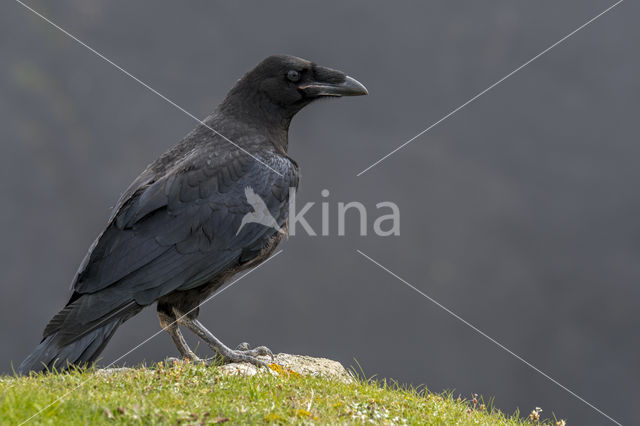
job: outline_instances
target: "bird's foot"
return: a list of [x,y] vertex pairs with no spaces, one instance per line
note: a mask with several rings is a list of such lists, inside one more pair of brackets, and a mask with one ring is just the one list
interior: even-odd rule
[[203,361],[209,366],[214,365],[237,363],[249,363],[258,367],[262,367],[269,368],[269,364],[259,359],[254,356],[244,354],[242,351],[235,350],[231,350],[223,355],[219,355],[209,358]]
[[258,367],[262,367],[269,368],[269,363],[257,358],[259,356],[269,356],[274,360],[274,355],[270,349],[264,346],[261,346],[251,349],[248,343],[243,342],[234,350],[227,347],[216,349],[217,355],[204,361],[209,365],[219,363],[225,364],[232,363],[240,363],[244,362],[252,364]]
[[236,347],[236,351],[238,351],[244,354],[255,357],[258,356],[269,356],[273,361],[275,358],[273,352],[269,348],[265,346],[259,346],[251,349],[249,343],[243,342]]
[[258,367],[264,367],[268,369],[270,368],[268,363],[259,359],[254,355],[249,355],[242,351],[237,350],[233,350],[229,353],[224,355],[223,359],[225,363],[247,362],[254,365]]

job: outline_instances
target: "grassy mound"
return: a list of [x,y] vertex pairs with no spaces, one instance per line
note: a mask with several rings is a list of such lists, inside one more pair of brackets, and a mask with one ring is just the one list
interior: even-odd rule
[[99,370],[80,371],[64,374],[35,375],[21,378],[5,377],[0,378],[0,424],[18,424],[30,418],[29,424],[132,424],[209,424],[229,422],[233,424],[260,423],[308,423],[331,424],[341,423],[370,424],[486,424],[512,425],[533,424],[565,424],[561,422],[537,420],[534,412],[523,421],[517,413],[507,416],[476,399],[462,400],[449,394],[437,394],[422,390],[409,389],[370,380],[355,380],[351,383],[306,376],[277,369],[274,375],[263,373],[253,376],[224,375],[215,367],[185,363],[168,366],[161,363],[152,367],[106,373]]

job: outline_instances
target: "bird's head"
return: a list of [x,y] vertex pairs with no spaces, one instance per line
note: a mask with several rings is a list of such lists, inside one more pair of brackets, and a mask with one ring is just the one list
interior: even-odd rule
[[[265,59],[240,79],[229,93],[221,106],[237,110],[243,107],[246,112],[253,116],[258,115],[276,119],[281,118],[290,119],[305,106],[317,99],[329,97],[356,96],[368,94],[367,90],[360,82],[340,71],[318,65],[309,61],[294,56],[282,55],[274,55]],[[242,104],[235,102],[241,100]]]

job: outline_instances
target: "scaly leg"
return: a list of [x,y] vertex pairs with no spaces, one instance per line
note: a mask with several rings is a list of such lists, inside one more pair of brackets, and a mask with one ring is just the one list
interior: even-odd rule
[[200,361],[196,354],[190,349],[183,336],[179,328],[178,323],[175,317],[168,315],[164,312],[158,310],[158,318],[163,329],[170,335],[181,355],[183,359],[188,359],[192,361]]
[[239,349],[233,350],[220,341],[197,320],[181,313],[174,308],[174,314],[177,318],[179,324],[185,327],[194,333],[216,352],[226,362],[247,362],[257,366],[268,367],[268,364],[256,358],[256,356],[263,355],[268,355],[273,358],[272,352],[267,348],[262,346],[252,349],[245,349],[249,345],[244,343],[239,346]]

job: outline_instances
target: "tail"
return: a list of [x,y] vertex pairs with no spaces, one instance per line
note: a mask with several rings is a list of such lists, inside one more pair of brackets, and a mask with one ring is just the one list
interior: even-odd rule
[[26,359],[22,362],[18,368],[18,374],[25,375],[32,371],[36,372],[49,371],[55,368],[59,370],[67,369],[70,365],[83,366],[89,364],[96,360],[121,323],[121,319],[117,318],[110,322],[95,329],[74,341],[65,344],[60,331],[56,332],[46,337]]
[[72,366],[83,367],[95,361],[101,353],[119,326],[134,315],[144,308],[132,300],[126,301],[110,298],[107,292],[87,295],[81,295],[75,292],[68,303],[59,313],[54,316],[45,329],[43,339],[33,352],[18,366],[18,374],[25,375],[32,371],[37,372],[49,371],[53,369],[64,370]]

